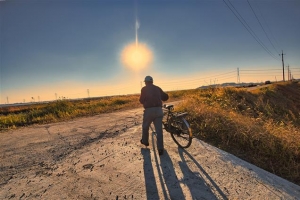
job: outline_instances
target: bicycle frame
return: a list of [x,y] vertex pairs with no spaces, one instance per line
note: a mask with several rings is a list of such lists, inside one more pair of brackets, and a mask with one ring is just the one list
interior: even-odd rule
[[189,114],[186,112],[173,112],[175,106],[171,105],[165,105],[163,106],[164,116],[163,121],[164,129],[171,134],[171,136],[174,141],[178,146],[182,148],[186,148],[190,146],[192,142],[193,135],[189,124],[184,117]]
[[168,130],[165,128],[169,128],[167,124],[168,124],[169,120],[173,117],[175,118],[187,116],[186,115],[189,113],[185,112],[173,112],[174,108],[174,106],[172,105],[168,105],[164,104],[163,109],[163,110],[167,112],[164,112],[164,118],[166,115],[166,120],[164,121],[163,119],[165,129]]

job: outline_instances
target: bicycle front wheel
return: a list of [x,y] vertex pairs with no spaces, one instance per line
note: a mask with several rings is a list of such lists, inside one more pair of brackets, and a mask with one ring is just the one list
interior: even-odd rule
[[169,127],[172,129],[170,130],[171,136],[172,138],[177,145],[182,148],[187,148],[191,145],[193,136],[192,137],[192,132],[189,124],[186,120],[186,119],[182,117],[178,118],[179,117],[174,117],[169,120]]

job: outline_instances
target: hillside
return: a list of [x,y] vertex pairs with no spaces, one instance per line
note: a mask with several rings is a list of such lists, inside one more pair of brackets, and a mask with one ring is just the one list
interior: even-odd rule
[[230,153],[231,153],[272,173],[285,178],[299,185],[300,183],[300,83],[282,83],[280,84],[272,84],[267,87],[259,88],[253,90],[230,88],[211,88],[204,90],[196,90],[186,95],[185,100],[181,105],[180,110],[189,112],[193,130],[196,137]]

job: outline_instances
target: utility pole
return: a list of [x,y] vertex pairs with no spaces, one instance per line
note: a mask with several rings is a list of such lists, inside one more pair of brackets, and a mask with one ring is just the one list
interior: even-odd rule
[[[294,80],[293,79],[292,74],[290,69],[289,72],[290,81]],[[288,66],[289,68],[289,65]]]
[[[286,55],[284,54],[283,53],[283,49],[282,51],[282,55],[281,53],[282,59],[283,73],[283,81],[285,81],[285,77],[284,68],[284,60],[283,55]],[[280,54],[279,53],[279,55],[280,55]]]
[[90,98],[89,89],[87,89],[88,98]]
[[288,67],[288,81],[290,81],[290,73],[289,64]]
[[239,84],[240,83],[240,79],[239,68],[237,68],[237,83]]
[[9,104],[9,100],[7,95],[7,104]]

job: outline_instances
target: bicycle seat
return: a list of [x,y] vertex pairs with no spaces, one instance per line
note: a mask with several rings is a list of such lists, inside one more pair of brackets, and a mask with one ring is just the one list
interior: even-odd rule
[[175,116],[178,117],[183,117],[189,114],[186,112],[178,112],[180,113],[176,113]]
[[164,104],[164,108],[169,109],[174,107],[174,105],[168,105]]

